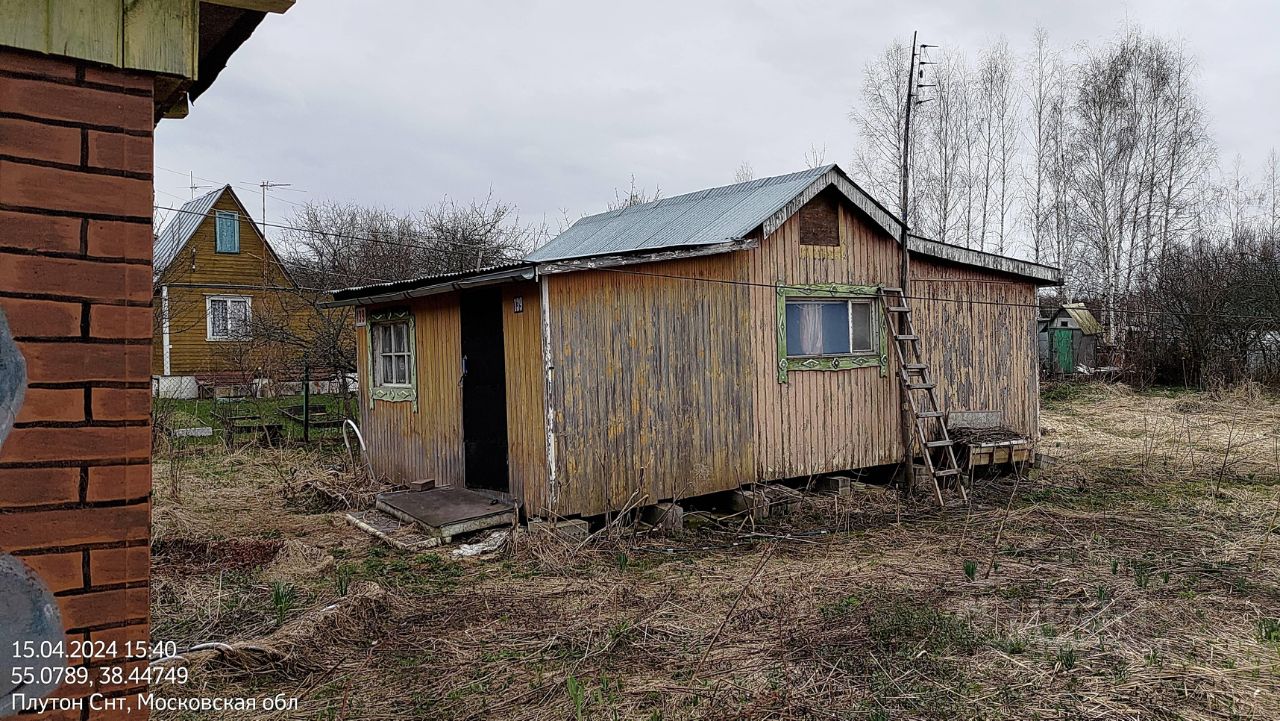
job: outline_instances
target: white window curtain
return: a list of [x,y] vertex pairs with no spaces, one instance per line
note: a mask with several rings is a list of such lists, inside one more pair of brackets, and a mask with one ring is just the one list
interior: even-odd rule
[[850,334],[850,303],[845,300],[820,301],[804,300],[794,300],[786,304],[787,356],[797,357],[833,355],[844,355],[851,353]]
[[390,385],[403,386],[412,384],[411,375],[412,352],[409,336],[409,324],[405,322],[376,324],[371,335],[374,343],[375,375],[378,385]]
[[214,297],[207,300],[208,326],[208,335],[210,339],[220,340],[239,339],[248,336],[250,330],[251,312],[250,299],[243,297]]

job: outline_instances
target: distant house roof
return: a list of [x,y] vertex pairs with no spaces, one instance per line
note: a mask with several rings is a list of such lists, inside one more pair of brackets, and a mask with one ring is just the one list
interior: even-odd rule
[[1062,305],[1060,312],[1065,311],[1076,323],[1084,335],[1096,335],[1102,332],[1102,327],[1087,308],[1084,303],[1070,303]]
[[[278,256],[267,240],[230,185],[225,185],[186,202],[176,211],[153,241],[153,278],[159,278],[186,245],[200,226],[209,216],[214,206],[224,193],[229,193],[236,204],[243,218],[248,220],[267,249],[279,261]],[[281,269],[288,277],[288,269],[281,263]]]
[[[698,191],[582,218],[551,241],[512,264],[460,274],[433,275],[407,281],[333,291],[334,305],[380,302],[398,293],[400,297],[446,291],[456,283],[478,284],[526,274],[525,270],[545,265],[568,270],[593,267],[591,259],[635,256],[627,262],[664,257],[679,257],[679,253],[700,254],[727,252],[744,249],[756,228],[767,236],[821,192],[832,186],[894,239],[900,237],[902,222],[858,186],[835,164],[808,170]],[[908,246],[914,254],[1020,277],[1038,285],[1056,285],[1062,281],[1058,269],[1051,267],[909,235]]]
[[208,215],[213,206],[221,195],[230,186],[224,186],[186,202],[173,215],[155,238],[153,249],[153,273],[157,277],[165,270]]

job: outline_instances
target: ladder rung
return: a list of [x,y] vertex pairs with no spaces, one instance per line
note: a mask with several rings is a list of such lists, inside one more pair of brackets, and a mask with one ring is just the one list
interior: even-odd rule
[[939,469],[934,472],[934,476],[946,476],[957,475],[962,472],[958,469]]
[[894,294],[892,293],[901,294],[903,289],[894,287],[882,287],[881,290],[882,293],[885,293]]
[[914,341],[918,341],[920,336],[912,334],[910,335],[894,335],[895,339],[899,341],[908,341],[906,340]]
[[940,411],[922,411],[916,414],[918,418],[940,418],[944,416],[944,412]]
[[912,390],[917,390],[934,389],[937,385],[933,383],[907,383],[907,387]]
[[917,363],[916,364],[908,363],[903,366],[908,370],[927,370],[928,367],[927,364],[921,364]]
[[953,441],[949,439],[944,439],[942,440],[929,441],[925,443],[926,447],[933,448],[945,447],[953,445]]
[[907,306],[889,306],[884,309],[889,312],[902,313],[911,313],[911,308]]

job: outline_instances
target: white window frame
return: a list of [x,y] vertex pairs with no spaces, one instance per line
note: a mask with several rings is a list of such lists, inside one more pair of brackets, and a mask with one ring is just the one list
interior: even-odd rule
[[[405,309],[394,309],[367,313],[367,321],[368,399],[371,410],[375,400],[394,402],[409,402],[413,404],[413,409],[417,411],[416,376],[416,325],[413,313]],[[382,354],[377,338],[384,326],[402,324],[406,326],[406,351]],[[381,379],[382,359],[384,355],[390,357],[405,355],[408,377],[406,383],[383,383]]]
[[[413,368],[415,352],[411,324],[406,318],[371,324],[371,335],[374,345],[372,350],[374,362],[372,366],[374,387],[391,388],[407,388],[413,386]],[[394,327],[403,327],[405,335],[405,351],[390,350],[380,347],[380,339],[383,329],[390,328],[392,338],[395,334]],[[394,362],[397,357],[404,357],[405,361],[406,378],[404,382],[387,382],[382,379],[384,363],[392,362],[392,376],[396,375]]]
[[[244,301],[246,305],[245,323],[250,325],[252,318],[252,296],[236,295],[206,295],[206,340],[211,342],[240,341],[246,340],[249,336],[248,332],[238,335],[232,334],[230,324],[229,303],[233,301]],[[212,307],[215,301],[228,303],[228,334],[224,336],[214,334]]]

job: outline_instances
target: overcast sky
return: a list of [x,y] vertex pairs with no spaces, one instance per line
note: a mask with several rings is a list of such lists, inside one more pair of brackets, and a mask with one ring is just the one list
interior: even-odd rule
[[448,196],[464,201],[489,194],[518,206],[523,220],[557,222],[602,210],[633,173],[638,184],[671,195],[730,182],[738,165],[748,160],[759,177],[802,169],[809,146],[827,147],[827,160],[849,167],[856,138],[847,115],[857,96],[863,65],[894,37],[919,29],[921,41],[964,50],[971,58],[994,39],[1005,37],[1016,54],[1026,53],[1035,25],[1044,24],[1056,46],[1103,43],[1128,21],[1185,43],[1200,62],[1200,85],[1224,166],[1239,152],[1255,175],[1267,150],[1280,144],[1280,54],[1275,50],[1280,4],[1272,0],[1208,2],[1077,0],[1067,3],[1034,1],[796,2],[735,0],[627,3],[522,1],[449,3],[424,0],[300,0],[287,14],[267,18],[185,120],[164,120],[157,131],[155,184],[158,205],[177,205],[191,196],[187,174],[234,185],[256,217],[262,179],[294,185],[268,195],[268,219],[285,223],[296,203],[333,198],[400,209],[420,208]]

